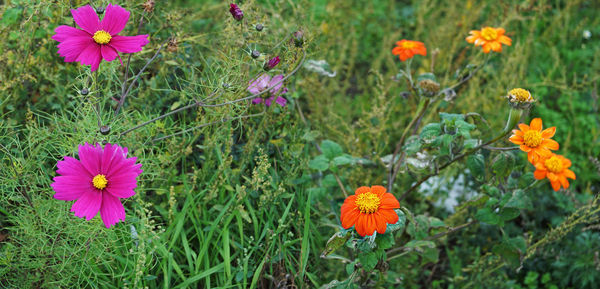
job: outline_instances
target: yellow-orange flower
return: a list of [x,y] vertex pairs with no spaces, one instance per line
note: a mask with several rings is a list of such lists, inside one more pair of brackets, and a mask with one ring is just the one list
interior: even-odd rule
[[401,61],[405,61],[411,58],[416,54],[426,56],[427,52],[425,45],[422,42],[402,39],[396,43],[397,47],[393,48],[392,52],[394,55],[398,55]]
[[542,120],[539,118],[534,118],[531,122],[529,126],[522,123],[518,125],[521,130],[513,130],[513,135],[508,139],[513,143],[520,146],[521,151],[527,152],[529,162],[530,161],[533,165],[536,160],[542,157],[545,157],[552,154],[551,150],[556,150],[559,148],[559,144],[555,141],[551,139],[554,135],[556,131],[556,127],[552,127],[542,130]]
[[567,178],[576,179],[576,175],[569,168],[572,164],[570,160],[560,155],[552,154],[545,157],[536,162],[535,165],[536,171],[534,172],[534,176],[538,181],[544,178],[548,178],[554,190],[558,191],[562,185],[566,189],[570,186]]
[[400,219],[394,209],[400,208],[399,202],[391,193],[387,193],[383,186],[374,186],[370,187],[362,186],[355,191],[355,195],[349,196],[344,202],[341,208],[341,221],[343,229],[348,229],[354,226],[358,234],[361,236],[373,235],[376,230],[379,234],[384,234],[388,224],[395,224]]
[[480,30],[474,30],[470,31],[471,35],[466,38],[467,42],[476,44],[474,46],[482,46],[484,53],[489,53],[491,49],[496,52],[502,52],[502,44],[509,46],[511,46],[512,41],[509,37],[505,36],[505,29],[501,28],[485,27]]

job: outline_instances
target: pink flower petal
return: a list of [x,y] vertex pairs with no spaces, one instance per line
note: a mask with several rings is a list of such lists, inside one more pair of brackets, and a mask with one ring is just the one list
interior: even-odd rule
[[78,61],[83,65],[89,65],[91,66],[91,70],[92,72],[97,70],[102,59],[101,50],[101,46],[95,43],[92,45],[90,45],[85,48],[78,57],[77,60]]
[[127,23],[130,16],[130,12],[129,12],[120,6],[116,5],[109,4],[106,9],[104,18],[102,20],[99,25],[101,29],[107,32],[112,36],[116,35],[123,30]]
[[91,182],[91,178],[85,176],[73,175],[68,176],[60,176],[54,177],[54,181],[51,185],[55,192],[54,198],[60,200],[70,201],[75,200],[81,197],[83,193],[93,191],[93,187]]
[[55,31],[56,34],[51,37],[54,41],[62,42],[72,37],[87,37],[91,40],[93,35],[83,30],[77,29],[77,28],[65,25],[61,25],[56,28]]
[[264,74],[255,79],[256,80],[251,80],[249,83],[248,91],[253,94],[257,94],[266,89],[268,85],[270,80],[270,76],[266,74]]
[[142,47],[149,43],[148,35],[127,36],[114,35],[108,45],[120,52],[127,53],[133,53],[141,51]]
[[102,220],[106,227],[109,228],[120,221],[125,221],[125,211],[123,206],[118,198],[113,196],[110,194],[103,194],[101,203],[100,212]]
[[73,16],[74,20],[81,28],[87,32],[92,35],[99,30],[99,20],[98,16],[95,11],[90,5],[86,5],[77,9],[70,9]]
[[100,164],[102,151],[101,148],[96,147],[86,143],[85,145],[80,145],[78,153],[82,164],[90,174],[93,177],[100,173],[101,169]]
[[271,89],[270,91],[273,95],[277,93],[281,88],[281,87],[283,84],[282,80],[284,76],[282,75],[275,75],[271,80],[268,85]]
[[90,46],[95,46],[97,45],[92,38],[87,36],[83,37],[79,36],[80,37],[73,37],[68,39],[57,45],[58,49],[58,54],[63,57],[65,62],[73,62],[77,60],[82,52]]
[[113,48],[107,45],[101,45],[101,54],[103,59],[109,62],[115,59],[118,55],[117,51]]
[[288,101],[284,98],[280,96],[278,98],[277,96],[276,103],[277,103],[283,107],[285,107],[285,106],[287,102]]
[[57,166],[58,170],[56,172],[61,175],[65,176],[70,175],[76,176],[93,177],[84,167],[80,161],[72,157],[65,156],[63,161],[58,161]]
[[92,191],[90,192],[86,192],[82,194],[76,202],[72,205],[71,212],[74,212],[76,216],[80,218],[85,217],[88,221],[92,219],[97,214],[100,209],[102,202],[102,193],[97,191]]
[[142,171],[140,168],[142,164],[135,164],[137,158],[135,157],[125,159],[124,157],[119,160],[116,156],[113,164],[107,172],[106,176],[109,178],[112,178],[121,174],[129,172],[141,173]]
[[266,98],[264,104],[265,102],[265,106],[270,107],[274,99],[273,95],[272,97]]
[[252,102],[254,104],[258,104],[263,102],[263,99],[259,97],[257,97],[253,99]]

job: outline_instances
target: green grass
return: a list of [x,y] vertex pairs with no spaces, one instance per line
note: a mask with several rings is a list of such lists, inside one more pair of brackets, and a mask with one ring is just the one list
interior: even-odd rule
[[[387,184],[387,173],[379,158],[390,154],[417,107],[419,100],[401,97],[407,85],[392,79],[404,65],[390,53],[395,41],[406,38],[425,42],[429,55],[415,58],[411,65],[417,73],[433,71],[444,88],[457,82],[455,73],[470,64],[481,64],[487,56],[464,40],[470,30],[488,26],[503,26],[513,41],[470,81],[457,89],[454,101],[436,101],[421,123],[439,122],[438,112],[458,113],[479,112],[491,126],[480,134],[483,138],[503,128],[509,108],[501,96],[515,86],[531,90],[537,102],[524,121],[541,116],[545,126],[556,126],[560,152],[572,160],[577,179],[568,191],[554,193],[546,181],[530,192],[536,209],[522,210],[520,217],[501,228],[480,224],[437,242],[440,254],[437,264],[424,262],[416,253],[392,260],[385,275],[361,273],[359,278],[389,282],[379,288],[465,288],[531,288],[555,284],[560,288],[594,288],[598,283],[593,252],[599,250],[597,229],[583,227],[599,223],[594,216],[545,246],[517,272],[509,266],[488,272],[499,259],[491,255],[493,241],[523,235],[530,246],[584,205],[600,190],[600,170],[591,160],[600,157],[600,123],[597,88],[600,75],[599,5],[594,1],[462,1],[449,4],[445,1],[242,1],[247,23],[265,23],[266,30],[260,33],[246,26],[245,41],[227,11],[227,3],[216,1],[157,1],[155,12],[146,15],[142,32],[150,35],[151,43],[132,58],[131,74],[136,73],[168,37],[177,38],[177,50],[165,51],[148,68],[127,100],[122,114],[115,116],[111,97],[121,90],[123,68],[116,61],[102,64],[97,78],[82,66],[64,63],[56,53],[56,42],[50,39],[55,26],[72,23],[69,1],[20,1],[5,1],[0,12],[0,122],[0,288],[282,288],[314,288],[348,277],[343,260],[354,260],[351,249],[339,249],[332,258],[319,258],[330,236],[340,230],[339,209],[345,197],[333,177],[308,168],[308,162],[318,154],[315,144],[327,139],[340,143],[344,152],[369,163],[344,167],[337,172],[349,193],[361,185]],[[78,144],[105,140],[127,146],[143,165],[136,196],[125,201],[127,220],[106,230],[98,217],[89,222],[73,217],[68,203],[53,199],[51,186],[57,159],[74,155]],[[307,59],[326,60],[337,75],[331,78],[302,69],[285,84],[290,88],[287,108],[272,107],[259,116],[220,123],[154,143],[153,139],[224,118],[263,112],[259,106],[247,106],[245,102],[222,107],[190,109],[121,136],[129,128],[205,97],[226,83],[232,86],[218,97],[219,102],[243,97],[248,80],[259,72],[261,63],[249,58],[248,48],[282,55],[281,72],[290,72],[303,54],[285,39],[299,28],[305,32]],[[452,216],[433,203],[448,196],[445,190],[430,193],[417,190],[400,203],[413,212],[437,217],[457,226],[475,213]],[[133,13],[125,34],[134,34],[144,0],[119,2]],[[401,194],[420,175],[409,170],[400,174],[391,192]],[[450,185],[465,169],[459,164],[442,173]],[[111,126],[110,135],[99,134],[95,109],[100,101],[100,121]],[[532,172],[522,154],[514,154],[519,172]],[[88,98],[78,92],[91,84],[90,77],[96,81]],[[33,208],[24,200],[23,191],[32,198]],[[593,34],[588,40],[582,36],[584,29]],[[470,186],[471,192],[482,193],[478,186]],[[551,280],[542,284],[544,272]],[[75,8],[85,1],[71,1]],[[409,240],[400,236],[397,245]]]

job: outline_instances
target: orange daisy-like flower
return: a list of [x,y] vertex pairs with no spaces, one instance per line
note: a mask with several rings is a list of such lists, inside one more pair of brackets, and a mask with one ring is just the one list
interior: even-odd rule
[[362,186],[355,191],[355,195],[349,196],[344,202],[341,208],[341,221],[343,229],[348,229],[354,226],[358,234],[361,236],[373,235],[376,230],[379,234],[384,234],[388,224],[395,224],[400,219],[394,209],[400,208],[399,202],[391,193],[387,193],[383,186],[374,186],[370,187]]
[[397,47],[392,50],[393,55],[398,55],[401,61],[405,61],[411,58],[416,54],[426,56],[427,52],[425,45],[422,42],[402,39],[396,43]]
[[469,31],[471,35],[466,38],[467,42],[476,44],[474,46],[482,46],[484,53],[489,53],[491,49],[496,52],[502,52],[502,44],[509,46],[511,47],[512,41],[509,37],[505,36],[505,29],[501,28],[485,27],[480,30],[482,31],[476,30]]
[[576,179],[576,175],[569,168],[572,164],[570,160],[560,155],[552,154],[552,155],[545,157],[541,159],[537,162],[535,164],[536,171],[534,173],[534,177],[538,180],[540,180],[547,177],[549,180],[554,190],[557,191],[560,189],[561,185],[566,189],[570,186],[567,178]]
[[550,156],[553,153],[549,150],[556,150],[559,148],[559,144],[555,141],[551,139],[554,135],[557,127],[552,127],[542,130],[542,120],[539,118],[534,118],[531,122],[529,126],[523,123],[519,124],[520,130],[513,130],[513,135],[508,139],[513,143],[520,146],[521,151],[527,152],[528,159],[533,165],[537,158]]

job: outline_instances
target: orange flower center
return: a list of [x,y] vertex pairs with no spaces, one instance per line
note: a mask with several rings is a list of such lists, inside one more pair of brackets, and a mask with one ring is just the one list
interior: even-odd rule
[[481,30],[481,35],[485,40],[489,41],[494,40],[498,38],[498,35],[497,30],[491,27],[486,27]]
[[534,130],[530,130],[524,133],[524,144],[530,148],[534,148],[540,145],[542,141],[542,136],[541,132]]
[[95,176],[92,181],[94,187],[100,190],[105,189],[108,183],[108,181],[105,175],[99,174]]
[[108,44],[110,41],[112,37],[111,36],[109,33],[103,30],[98,30],[100,31],[95,32],[93,36],[93,39],[96,43],[101,44]]
[[546,160],[545,160],[544,164],[545,166],[550,172],[554,173],[558,173],[562,172],[563,168],[563,165],[561,159],[560,159],[556,156],[552,156],[552,157]]
[[411,49],[416,48],[418,44],[416,42],[410,41],[406,41],[402,43],[402,48],[407,49]]
[[364,193],[357,196],[355,203],[359,210],[361,212],[365,214],[370,214],[376,212],[380,206],[381,200],[378,195],[371,192],[366,192],[368,193]]

